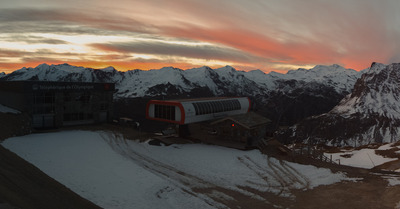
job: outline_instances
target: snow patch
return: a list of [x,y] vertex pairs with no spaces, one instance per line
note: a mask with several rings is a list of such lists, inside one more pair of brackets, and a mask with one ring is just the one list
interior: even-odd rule
[[[345,150],[339,153],[325,153],[325,156],[329,158],[333,157],[332,158],[333,161],[341,164],[344,165],[369,169],[382,164],[395,160],[397,160],[397,158],[385,158],[380,155],[375,154],[375,149],[362,149],[360,150],[353,150],[349,151]],[[386,149],[387,144],[386,146],[382,146],[382,149]]]
[[388,185],[391,186],[396,186],[400,185],[400,178],[397,176],[383,176],[383,178],[384,178],[388,181]]
[[0,112],[3,113],[9,113],[16,114],[20,114],[21,112],[17,110],[11,108],[3,105],[1,103],[0,106]]

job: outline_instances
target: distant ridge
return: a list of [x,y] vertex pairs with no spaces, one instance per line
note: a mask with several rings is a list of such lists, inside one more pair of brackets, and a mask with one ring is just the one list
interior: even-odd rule
[[276,126],[292,124],[305,117],[326,112],[336,105],[344,96],[351,92],[355,82],[363,74],[351,69],[346,69],[338,65],[324,66],[320,65],[308,70],[304,69],[293,70],[285,74],[273,72],[266,74],[259,70],[246,72],[237,70],[230,66],[214,69],[207,66],[185,70],[171,67],[145,71],[141,70],[132,70],[124,72],[118,71],[112,67],[101,69],[78,67],[67,64],[53,65],[41,64],[34,68],[22,68],[11,73],[1,76],[0,80],[32,80],[55,81],[94,82],[112,82],[116,84],[115,99],[138,98],[179,98],[221,96],[247,96],[252,100],[253,108],[276,122]]
[[[37,80],[60,81],[93,82],[115,82],[121,91],[126,93],[118,92],[117,97],[130,97],[157,96],[155,95],[150,95],[146,88],[150,88],[162,84],[170,84],[178,87],[183,91],[188,90],[199,86],[208,88],[217,95],[224,93],[219,88],[229,83],[234,87],[239,87],[241,92],[246,92],[242,86],[246,87],[246,84],[256,85],[251,90],[258,90],[257,93],[273,91],[280,86],[282,81],[287,81],[291,80],[304,83],[310,83],[312,82],[326,85],[334,88],[338,93],[343,92],[350,92],[357,78],[361,77],[361,73],[351,69],[346,69],[338,65],[324,66],[320,65],[308,70],[304,69],[292,70],[285,74],[273,72],[266,74],[259,70],[249,71],[250,72],[238,71],[229,65],[221,68],[212,69],[207,66],[185,70],[171,67],[166,67],[159,69],[146,71],[142,70],[132,70],[124,72],[118,71],[113,67],[109,67],[101,69],[97,69],[73,66],[65,63],[66,64],[53,65],[41,64],[34,68],[28,68],[24,67],[9,74],[2,73],[0,79],[5,80]],[[133,85],[138,87],[133,89],[128,87]]]

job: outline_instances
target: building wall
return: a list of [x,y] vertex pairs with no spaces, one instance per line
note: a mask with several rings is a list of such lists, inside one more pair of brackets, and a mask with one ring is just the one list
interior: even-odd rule
[[33,127],[39,128],[42,127],[59,127],[69,125],[87,124],[111,121],[113,114],[113,98],[114,84],[86,83],[49,82],[41,82],[28,81],[24,82],[0,82],[0,103],[27,113],[31,116]]
[[28,107],[25,94],[21,92],[11,92],[1,91],[0,89],[0,104],[2,104],[6,106],[11,107],[14,109],[21,111],[21,112],[27,109]]
[[266,132],[266,125],[262,125],[248,129],[230,120],[225,120],[217,124],[214,124],[213,129],[215,129],[217,135],[223,140],[238,142],[243,143],[250,146],[250,145],[254,145],[261,139],[265,136]]

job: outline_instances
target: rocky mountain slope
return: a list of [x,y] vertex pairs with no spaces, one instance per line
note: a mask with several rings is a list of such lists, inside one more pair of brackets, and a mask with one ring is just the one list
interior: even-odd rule
[[328,113],[308,118],[294,126],[283,132],[279,137],[282,141],[291,141],[306,142],[312,144],[326,144],[340,146],[358,146],[376,142],[391,142],[400,140],[400,63],[394,63],[386,66],[378,63],[373,63],[370,69],[366,72],[357,81],[351,94],[347,95],[343,100]]
[[134,70],[123,72],[118,71],[112,67],[101,69],[95,69],[72,66],[67,64],[57,65],[42,64],[34,68],[24,68],[2,76],[0,80],[26,80],[92,82],[114,82],[118,91],[114,94],[117,99],[155,97],[164,99],[177,98],[223,96],[248,96],[252,100],[254,108],[262,114],[276,121],[276,125],[285,125],[292,124],[307,116],[318,114],[329,111],[333,107],[346,95],[351,92],[356,80],[360,77],[361,73],[350,69],[346,69],[338,65],[326,66],[317,66],[309,70],[303,69],[293,70],[285,74],[273,72],[266,74],[259,70],[247,72],[237,70],[229,66],[216,69],[205,67],[184,70],[168,67],[157,70]]

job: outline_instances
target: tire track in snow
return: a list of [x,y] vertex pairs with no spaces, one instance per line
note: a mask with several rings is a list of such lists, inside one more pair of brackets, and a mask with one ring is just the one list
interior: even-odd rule
[[282,166],[288,173],[295,174],[296,178],[299,182],[299,183],[303,185],[305,187],[302,189],[309,189],[311,184],[309,179],[297,170],[288,164],[287,162],[280,160],[279,162]]
[[204,195],[198,194],[193,191],[192,188],[203,187],[212,187],[212,185],[194,176],[185,173],[170,166],[155,160],[147,156],[145,158],[142,154],[138,153],[130,148],[126,140],[121,135],[114,133],[106,132],[101,134],[102,138],[110,145],[113,150],[119,153],[126,158],[130,159],[138,165],[144,168],[150,172],[169,182],[182,191],[196,198],[199,198],[207,204],[213,207],[226,208],[226,206],[215,202],[210,198]]
[[268,162],[272,167],[277,169],[277,175],[285,176],[287,177],[286,182],[288,186],[288,187],[292,188],[292,185],[294,185],[297,183],[301,185],[303,187],[299,189],[307,189],[309,180],[303,176],[301,175],[295,175],[300,173],[297,171],[292,167],[289,168],[288,164],[284,163],[283,161],[279,160],[279,165],[271,160],[272,159],[268,157]]
[[[251,170],[258,176],[264,180],[266,184],[265,186],[268,187],[268,192],[277,193],[278,197],[283,192],[282,188],[283,188],[284,183],[280,178],[276,178],[273,172],[259,165],[252,160],[246,156],[245,158],[239,157],[238,156],[238,160],[248,168]],[[277,186],[275,183],[278,182]]]
[[[226,197],[230,197],[229,191],[235,191],[247,196],[261,200],[269,203],[268,201],[256,194],[240,188],[236,188],[233,190],[229,188],[221,187],[211,182],[209,182],[196,176],[192,175],[169,165],[156,160],[149,156],[144,156],[143,154],[139,153],[132,149],[124,137],[116,133],[106,132],[101,133],[101,135],[104,140],[110,145],[112,149],[144,168],[150,172],[172,183],[172,184],[186,193],[202,200],[207,204],[213,207],[222,208],[229,208],[226,204]],[[215,192],[222,194],[219,198],[215,196]],[[204,191],[199,194],[193,190],[199,190]]]
[[[279,161],[279,164],[273,162],[270,157],[266,157],[266,165],[261,165],[253,160],[247,156],[242,157],[238,157],[238,160],[255,173],[261,178],[265,181],[269,191],[275,193],[279,196],[290,196],[290,189],[308,189],[310,184],[309,180],[297,170],[283,161]],[[302,187],[300,188],[295,188],[296,183]],[[276,189],[278,191],[272,191]],[[275,184],[278,183],[278,185]]]

